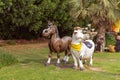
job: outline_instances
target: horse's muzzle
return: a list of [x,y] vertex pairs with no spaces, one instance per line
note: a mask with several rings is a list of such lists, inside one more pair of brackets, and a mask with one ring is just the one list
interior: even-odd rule
[[74,34],[77,34],[77,32],[74,32]]

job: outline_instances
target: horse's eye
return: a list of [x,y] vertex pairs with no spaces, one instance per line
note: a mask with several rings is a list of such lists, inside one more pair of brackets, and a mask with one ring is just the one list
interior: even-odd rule
[[74,29],[77,31],[79,29]]
[[48,32],[46,29],[45,32]]

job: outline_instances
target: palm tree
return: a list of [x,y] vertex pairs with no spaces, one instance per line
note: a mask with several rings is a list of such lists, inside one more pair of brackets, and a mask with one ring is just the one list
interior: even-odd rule
[[[120,5],[120,1],[118,0],[70,0],[70,5],[72,6],[71,9],[71,15],[76,19],[83,19],[90,18],[92,24],[96,29],[98,33],[97,35],[96,42],[96,48],[101,52],[105,51],[104,50],[105,44],[105,34],[107,30],[110,30],[111,26],[114,22],[115,21],[117,20],[118,16],[115,15],[119,13],[120,13],[118,5]],[[119,17],[120,19],[120,16]]]

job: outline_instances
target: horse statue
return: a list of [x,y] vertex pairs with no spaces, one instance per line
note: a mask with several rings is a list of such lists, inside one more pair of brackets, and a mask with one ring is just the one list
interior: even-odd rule
[[[74,68],[77,69],[78,69],[78,65],[80,68],[80,70],[84,70],[85,69],[83,64],[83,60],[86,61],[88,59],[90,59],[90,61],[89,65],[92,66],[93,62],[93,55],[95,47],[95,45],[93,41],[89,39],[85,40],[84,38],[84,34],[82,33],[82,29],[79,27],[74,27],[74,29],[72,37],[71,48],[71,52],[74,62]],[[78,64],[79,62],[79,66]]]
[[49,38],[48,47],[49,45],[50,54],[48,56],[48,60],[46,64],[46,66],[50,64],[52,55],[52,51],[53,52],[57,53],[57,59],[58,57],[56,65],[59,66],[60,62],[60,53],[65,51],[65,58],[64,56],[63,60],[65,63],[68,62],[70,53],[70,47],[72,39],[71,37],[67,36],[66,36],[62,38],[59,37],[59,33],[57,28],[54,22],[52,22],[48,21],[48,28],[43,30],[42,34],[44,35],[42,36]]

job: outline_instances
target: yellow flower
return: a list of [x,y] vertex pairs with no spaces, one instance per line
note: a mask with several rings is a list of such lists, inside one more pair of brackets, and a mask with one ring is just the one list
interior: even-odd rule
[[118,21],[117,21],[113,27],[113,31],[118,32],[116,33],[120,32],[120,20]]

